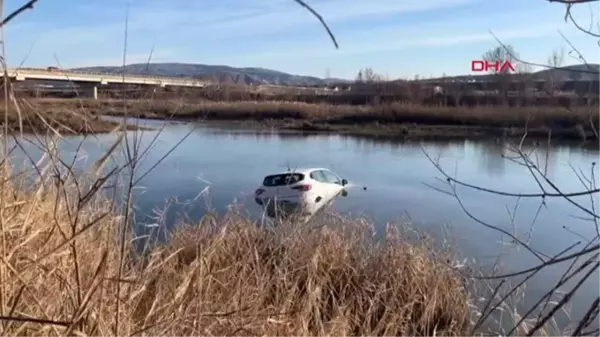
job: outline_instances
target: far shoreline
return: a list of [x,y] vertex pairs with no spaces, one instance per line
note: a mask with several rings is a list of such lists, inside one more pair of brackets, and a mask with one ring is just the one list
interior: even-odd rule
[[[546,142],[550,136],[552,141],[577,141],[582,143],[597,142],[594,130],[590,126],[590,118],[597,127],[599,118],[598,109],[591,106],[596,115],[590,117],[589,110],[582,108],[567,109],[562,107],[507,107],[493,106],[471,107],[421,106],[400,103],[372,106],[347,106],[270,101],[261,102],[251,101],[232,102],[220,101],[164,100],[113,100],[53,99],[28,99],[28,104],[37,114],[58,116],[73,123],[73,118],[65,118],[65,115],[84,112],[88,119],[97,120],[102,116],[123,117],[126,113],[128,117],[155,120],[186,122],[200,122],[213,125],[230,126],[241,126],[254,129],[270,129],[315,134],[336,134],[374,138],[386,138],[404,140],[435,139],[482,139],[495,140],[521,138],[527,132],[527,138]],[[100,133],[110,131],[106,124],[93,133]],[[70,129],[83,130],[79,127]]]

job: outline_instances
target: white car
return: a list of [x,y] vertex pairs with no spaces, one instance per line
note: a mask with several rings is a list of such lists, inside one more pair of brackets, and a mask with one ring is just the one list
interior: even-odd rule
[[305,216],[311,216],[330,202],[343,192],[348,182],[329,170],[324,168],[309,168],[271,174],[266,176],[263,181],[262,186],[255,191],[255,202],[264,208],[268,217],[274,217],[279,214],[284,215],[297,212]]

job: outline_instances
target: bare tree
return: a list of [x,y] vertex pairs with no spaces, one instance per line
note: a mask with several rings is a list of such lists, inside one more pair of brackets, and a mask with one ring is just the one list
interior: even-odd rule
[[372,68],[368,67],[363,70],[364,81],[367,83],[371,83],[380,82],[383,80],[383,76],[379,74],[376,73]]
[[511,70],[508,66],[504,66],[507,62],[514,66],[517,53],[511,45],[506,45],[504,48],[500,46],[493,48],[485,53],[482,59],[489,63],[496,65],[495,69],[489,71],[493,73],[494,77],[493,81],[494,87],[498,91],[503,102],[507,102],[508,94],[511,78]]
[[[502,64],[506,62],[514,63],[517,56],[518,55],[514,49],[511,45],[507,45],[506,48],[499,46],[491,49],[484,54],[483,57],[484,60],[490,63],[494,63],[498,62]],[[495,69],[493,73],[507,73],[511,70],[507,68],[501,69]]]
[[517,83],[521,101],[524,106],[529,105],[529,98],[534,94],[535,90],[534,77],[532,72],[532,68],[529,64],[517,63],[516,66],[516,71],[518,75],[517,79],[518,81]]
[[355,80],[356,83],[362,83],[364,82],[364,78],[362,68],[358,73]]
[[561,49],[554,50],[548,59],[548,64],[552,67],[560,67],[563,65],[565,56],[565,52],[564,48],[559,48]]
[[363,69],[360,69],[354,82],[361,85],[357,87],[363,88],[360,90],[364,90],[373,94],[372,102],[377,103],[380,101],[380,96],[384,90],[383,87],[385,86],[384,79],[383,75],[377,74],[371,67],[367,67]]
[[565,54],[564,47],[553,51],[549,57],[547,62],[549,66],[554,68],[547,71],[547,76],[545,84],[546,89],[548,93],[551,97],[555,96],[558,83],[557,82],[561,79],[557,78],[558,72],[555,68],[560,68],[564,64]]
[[365,82],[370,83],[368,82],[373,82],[373,79],[375,75],[373,69],[371,68],[365,68],[363,73],[365,80]]

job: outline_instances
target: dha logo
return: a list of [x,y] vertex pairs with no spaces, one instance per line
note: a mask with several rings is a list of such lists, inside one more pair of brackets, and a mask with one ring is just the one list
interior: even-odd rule
[[483,60],[471,60],[471,70],[474,72],[487,72],[491,69],[497,73],[504,73],[508,71],[515,72],[515,68],[512,63],[508,60],[503,62],[501,61],[490,62]]

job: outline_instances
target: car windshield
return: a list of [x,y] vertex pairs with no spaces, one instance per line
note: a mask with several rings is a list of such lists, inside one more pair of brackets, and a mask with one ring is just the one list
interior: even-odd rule
[[269,187],[280,186],[291,184],[294,184],[304,179],[304,175],[299,173],[289,173],[287,174],[282,174],[270,175],[264,178],[263,182],[263,186]]

